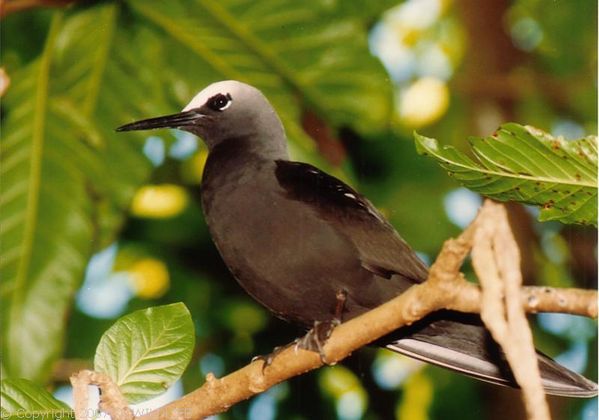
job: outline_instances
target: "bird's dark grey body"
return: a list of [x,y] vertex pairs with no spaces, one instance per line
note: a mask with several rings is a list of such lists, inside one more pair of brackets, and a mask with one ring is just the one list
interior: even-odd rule
[[[399,294],[415,281],[421,281],[427,274],[424,265],[411,252],[411,273],[418,277],[411,281],[399,274],[390,279],[375,274],[375,262],[363,261],[360,248],[372,237],[356,241],[349,235],[356,224],[381,228],[381,219],[375,210],[354,191],[340,182],[309,165],[280,160],[264,160],[245,149],[243,138],[218,145],[210,154],[204,172],[202,187],[202,203],[208,225],[215,243],[229,268],[249,294],[281,318],[310,326],[316,321],[330,320],[334,316],[337,292],[344,289],[347,293],[343,319],[349,319],[377,306]],[[404,257],[407,247],[390,226],[384,225],[381,236],[388,236],[398,244],[393,250],[388,248],[395,243],[387,239],[385,252],[395,253],[398,262]],[[390,267],[380,267],[379,273],[390,272]]]
[[[285,134],[280,120],[264,96],[257,89],[239,82],[227,81],[213,84],[198,94],[181,113],[142,121],[122,126],[120,131],[166,127],[180,128],[202,137],[210,150],[202,181],[202,206],[211,235],[228,268],[251,296],[281,318],[308,327],[317,322],[331,321],[338,315],[340,291],[345,297],[341,319],[346,321],[388,301],[427,277],[427,268],[395,230],[365,198],[341,181],[307,164],[289,161]],[[513,378],[499,348],[493,341],[477,316],[445,311],[434,314],[377,342],[394,351],[495,383],[514,386]],[[546,391],[557,395],[584,396],[597,395],[597,385],[540,354],[538,359]]]

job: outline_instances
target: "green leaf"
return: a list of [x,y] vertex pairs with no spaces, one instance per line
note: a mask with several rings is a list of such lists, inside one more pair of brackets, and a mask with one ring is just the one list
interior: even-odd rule
[[431,156],[456,179],[464,186],[491,198],[503,201],[513,201],[541,206],[539,221],[558,220],[564,223],[597,224],[597,136],[590,136],[572,141],[556,138],[538,129],[513,123],[501,125],[499,130],[491,136],[482,138],[474,137],[469,140],[476,160],[471,159],[451,146],[439,147],[436,140],[415,133],[416,148],[420,154]]
[[67,303],[74,291],[90,250],[89,239],[92,235],[93,225],[87,210],[85,187],[69,181],[81,177],[81,172],[74,159],[64,159],[81,146],[81,142],[67,135],[70,124],[54,112],[47,101],[50,79],[51,54],[63,16],[57,14],[52,24],[43,56],[19,75],[5,100],[11,110],[3,127],[4,135],[0,148],[4,163],[0,169],[4,187],[0,205],[0,223],[2,227],[0,241],[2,257],[1,265],[3,282],[1,295],[4,327],[2,332],[3,362],[7,376],[22,377],[43,381],[49,371],[51,363],[60,351],[63,324]]
[[[44,383],[48,378],[54,361],[62,351],[66,315],[74,293],[81,281],[87,261],[92,252],[112,241],[124,218],[125,210],[135,190],[148,175],[150,166],[141,153],[138,143],[116,139],[113,129],[120,122],[119,107],[111,99],[122,93],[124,102],[146,87],[142,84],[124,87],[122,81],[114,76],[124,64],[122,59],[107,60],[107,52],[115,40],[113,36],[118,8],[104,4],[71,14],[55,12],[42,56],[11,76],[13,81],[4,102],[6,113],[0,150],[3,160],[0,170],[4,191],[0,200],[0,239],[2,287],[0,293],[3,320],[2,343],[4,374],[11,377],[23,377]],[[92,27],[102,27],[101,37],[89,34]]]
[[95,370],[109,375],[117,384],[130,403],[137,403],[163,393],[180,377],[190,360],[195,340],[193,323],[189,312],[182,302],[138,311],[121,318],[103,335],[97,348],[94,363]]
[[40,386],[26,379],[3,379],[0,384],[0,393],[1,415],[1,419],[32,419],[73,418],[73,413],[69,406],[53,397],[49,392]]
[[338,9],[340,13],[358,17],[365,20],[368,23],[375,23],[377,19],[381,17],[380,15],[389,10],[401,5],[403,3],[398,0],[374,0],[366,2],[357,2],[347,1],[335,3],[335,5]]
[[[387,123],[391,107],[391,88],[382,65],[368,53],[366,24],[358,16],[338,15],[338,3],[325,4],[318,0],[298,1],[286,0],[273,3],[267,0],[230,0],[219,2],[207,0],[160,2],[149,2],[142,0],[131,0],[128,4],[141,16],[161,31],[159,39],[170,46],[165,52],[173,68],[172,72],[178,76],[186,73],[185,67],[194,69],[196,90],[207,83],[196,78],[203,76],[208,80],[234,79],[248,82],[262,89],[282,114],[286,125],[292,136],[302,131],[296,126],[302,109],[297,104],[296,95],[302,97],[308,106],[335,125],[349,125],[365,131],[380,130]],[[197,73],[200,68],[210,69],[209,73]]]

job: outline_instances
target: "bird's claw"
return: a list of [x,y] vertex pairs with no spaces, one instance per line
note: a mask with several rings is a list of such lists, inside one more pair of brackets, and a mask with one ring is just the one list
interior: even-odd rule
[[322,363],[328,365],[332,365],[335,363],[329,363],[326,358],[326,355],[324,351],[324,346],[326,342],[331,335],[333,331],[342,321],[342,317],[347,298],[347,291],[344,289],[339,289],[336,294],[336,304],[334,318],[329,321],[315,321],[312,329],[303,337],[297,340],[295,346],[296,351],[300,348],[316,352],[319,354]]
[[263,361],[262,374],[270,366],[278,355],[289,347],[293,346],[295,351],[302,349],[318,353],[323,364],[330,365],[334,364],[327,361],[324,349],[325,344],[335,327],[340,324],[340,320],[334,319],[330,321],[316,321],[313,328],[309,330],[305,336],[301,337],[286,345],[275,347],[271,353],[264,355],[259,355],[252,358],[250,362]]
[[264,374],[265,369],[271,365],[274,360],[281,352],[290,347],[296,345],[296,342],[300,339],[296,339],[296,340],[288,344],[280,346],[275,347],[271,353],[264,355],[260,355],[254,356],[251,360],[252,363],[256,361],[263,361],[262,372]]
[[295,342],[295,349],[304,349],[318,353],[323,364],[330,365],[334,364],[327,361],[325,352],[324,351],[324,346],[329,337],[331,336],[332,332],[340,323],[339,319],[334,319],[330,321],[316,321],[313,328],[309,330],[307,334]]
[[312,329],[307,332],[305,336],[301,337],[286,345],[275,347],[272,353],[265,355],[259,355],[252,358],[252,362],[260,360],[263,361],[262,374],[267,367],[271,365],[277,355],[289,347],[294,346],[295,351],[302,349],[315,352],[319,354],[322,363],[328,365],[334,365],[326,360],[326,355],[324,351],[324,346],[326,342],[331,335],[333,331],[341,322],[344,309],[347,297],[347,290],[341,289],[336,294],[337,303],[335,309],[335,314],[333,319],[329,321],[315,321]]

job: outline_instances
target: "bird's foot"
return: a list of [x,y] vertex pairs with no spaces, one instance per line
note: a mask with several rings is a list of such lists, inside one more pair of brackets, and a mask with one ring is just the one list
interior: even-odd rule
[[312,351],[318,353],[323,364],[330,365],[334,364],[328,362],[324,350],[324,346],[335,328],[337,326],[341,323],[337,318],[330,321],[315,321],[312,329],[310,329],[306,335],[296,340],[295,345],[296,350],[301,349]]
[[300,348],[303,349],[313,351],[318,353],[323,364],[332,365],[326,359],[326,355],[324,352],[324,346],[326,342],[331,335],[333,331],[342,321],[342,316],[345,309],[345,305],[347,298],[347,290],[341,289],[336,294],[336,303],[333,321],[315,321],[312,329],[303,337],[297,340],[295,346],[296,350]]
[[259,355],[252,358],[251,362],[259,361],[263,361],[262,372],[263,374],[267,367],[271,365],[275,358],[282,352],[288,348],[295,346],[299,339],[297,339],[292,342],[285,345],[275,347],[271,353],[264,355]]
[[332,365],[332,363],[328,363],[324,350],[324,346],[326,342],[331,335],[333,331],[342,321],[342,315],[345,308],[345,303],[347,299],[347,291],[343,290],[339,290],[336,295],[337,303],[336,303],[334,319],[329,321],[315,321],[312,329],[310,329],[306,335],[293,341],[285,345],[275,347],[273,351],[266,355],[260,355],[253,357],[251,361],[263,361],[262,373],[270,365],[278,355],[289,347],[294,346],[295,350],[302,349],[317,352],[319,355],[323,364]]

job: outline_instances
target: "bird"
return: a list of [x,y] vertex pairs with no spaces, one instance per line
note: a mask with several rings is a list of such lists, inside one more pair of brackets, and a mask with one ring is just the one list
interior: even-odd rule
[[[356,317],[386,302],[427,279],[428,268],[406,242],[368,199],[340,180],[309,164],[290,160],[284,127],[276,111],[261,90],[243,82],[228,80],[211,84],[199,92],[180,113],[136,121],[116,128],[118,132],[167,128],[183,130],[201,138],[209,150],[200,188],[202,209],[211,237],[228,269],[248,294],[278,317],[311,330],[312,338],[301,342],[308,349],[318,351],[336,324]],[[479,316],[444,310],[434,313],[377,341],[378,346],[494,384],[517,387],[504,355],[482,323]],[[543,386],[548,394],[575,397],[597,396],[597,384],[560,365],[544,354],[537,352]]]

